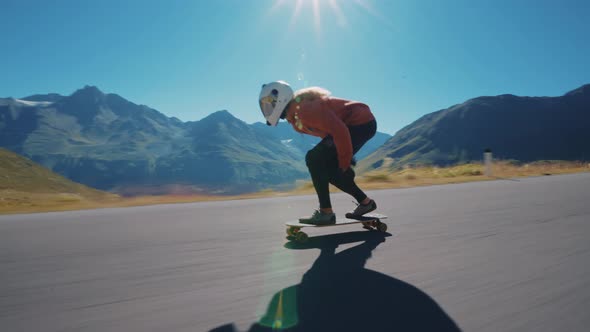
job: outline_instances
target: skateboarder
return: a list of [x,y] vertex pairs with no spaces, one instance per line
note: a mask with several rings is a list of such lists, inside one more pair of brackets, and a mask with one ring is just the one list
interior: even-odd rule
[[376,209],[376,203],[363,192],[354,182],[355,174],[351,167],[355,162],[353,157],[367,141],[376,134],[376,121],[368,106],[362,103],[339,98],[331,97],[329,91],[318,87],[313,87],[299,90],[294,92],[287,82],[277,81],[262,86],[259,101],[262,112],[269,126],[276,126],[280,118],[287,120],[297,132],[322,138],[321,142],[306,153],[306,162],[316,192],[319,200],[319,208],[311,216],[299,219],[301,223],[322,225],[335,223],[336,219],[331,203],[329,192],[329,183],[354,197],[358,203],[357,209],[345,215],[349,217],[359,217]]

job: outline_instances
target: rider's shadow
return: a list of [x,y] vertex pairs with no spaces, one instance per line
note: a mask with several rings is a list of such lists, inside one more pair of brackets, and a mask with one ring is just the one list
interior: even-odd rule
[[[301,283],[284,289],[274,295],[264,316],[251,327],[249,331],[388,331],[461,331],[454,322],[432,298],[414,286],[384,274],[364,268],[366,263],[375,248],[391,234],[378,232],[352,232],[311,238],[308,244],[302,245],[288,243],[286,247],[292,249],[320,248],[321,252],[311,268],[304,274]],[[336,249],[340,244],[365,241],[351,248],[336,253]]]

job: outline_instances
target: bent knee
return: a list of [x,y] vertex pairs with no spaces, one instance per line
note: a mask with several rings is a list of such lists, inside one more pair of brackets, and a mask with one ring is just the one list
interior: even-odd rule
[[336,150],[332,148],[315,148],[308,151],[305,158],[307,167],[311,169],[315,168],[319,168],[334,169],[338,167],[338,160]]

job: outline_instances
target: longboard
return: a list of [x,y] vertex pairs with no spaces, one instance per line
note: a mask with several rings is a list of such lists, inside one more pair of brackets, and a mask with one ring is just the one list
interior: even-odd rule
[[385,233],[387,229],[387,225],[380,220],[389,218],[385,215],[374,213],[370,213],[355,219],[347,218],[343,220],[337,220],[335,224],[321,225],[305,224],[298,221],[288,222],[285,224],[287,228],[287,239],[291,240],[295,240],[299,242],[306,242],[308,238],[307,234],[301,231],[301,228],[308,227],[328,227],[344,225],[349,225],[359,223],[363,224],[363,228],[371,230],[377,230]]

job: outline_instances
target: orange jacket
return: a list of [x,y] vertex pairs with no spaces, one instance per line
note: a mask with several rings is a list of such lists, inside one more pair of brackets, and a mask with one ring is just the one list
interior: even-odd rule
[[345,170],[349,168],[353,155],[353,151],[350,133],[347,126],[353,126],[365,124],[375,119],[368,106],[362,103],[338,98],[329,97],[325,97],[309,101],[303,101],[298,103],[295,101],[291,102],[287,111],[286,119],[293,127],[298,132],[324,138],[329,135],[332,136],[338,154],[339,168]]

